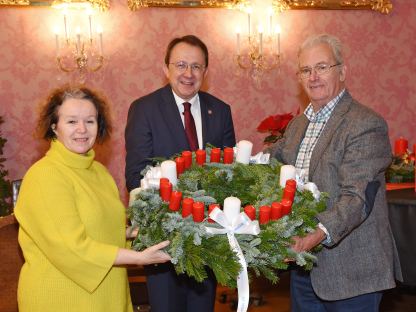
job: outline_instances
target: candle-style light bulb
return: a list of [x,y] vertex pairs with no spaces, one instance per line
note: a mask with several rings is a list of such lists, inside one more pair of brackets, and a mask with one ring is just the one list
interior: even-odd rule
[[277,36],[277,54],[280,55],[280,37],[281,29],[280,25],[276,25],[275,28],[275,32]]
[[275,32],[276,34],[280,34],[281,33],[281,29],[280,25],[276,25],[275,28]]

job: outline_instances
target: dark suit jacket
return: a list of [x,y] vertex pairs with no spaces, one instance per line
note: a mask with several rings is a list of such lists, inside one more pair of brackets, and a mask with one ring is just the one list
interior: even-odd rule
[[[183,124],[170,85],[168,85],[156,91],[133,102],[130,106],[125,134],[126,150],[126,167],[125,172],[127,187],[129,191],[139,186],[141,177],[140,173],[146,166],[151,163],[150,158],[157,157],[169,158],[175,154],[189,149]],[[217,147],[232,147],[236,144],[230,106],[206,92],[199,92],[199,97],[201,110],[203,145],[209,143]]]
[[[391,162],[391,151],[387,125],[383,118],[368,108],[358,103],[346,92],[334,110],[323,131],[313,151],[310,163],[309,180],[317,185],[320,191],[328,192],[330,197],[327,203],[327,209],[318,215],[318,219],[327,229],[332,240],[331,244],[318,253],[317,265],[312,269],[311,278],[314,290],[319,297],[325,300],[337,300],[395,287],[395,275],[400,280],[401,274],[397,252],[389,223],[385,192],[385,170]],[[289,125],[282,140],[277,143],[275,149],[275,157],[282,162],[288,164],[295,164],[299,148],[309,122],[303,113],[294,119]],[[374,191],[366,187],[374,180],[379,188]],[[366,195],[374,198],[366,201]]]

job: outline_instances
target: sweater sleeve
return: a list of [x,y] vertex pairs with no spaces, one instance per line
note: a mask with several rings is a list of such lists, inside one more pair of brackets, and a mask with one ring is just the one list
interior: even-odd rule
[[[118,251],[118,246],[102,243],[89,237],[86,229],[79,215],[73,183],[65,177],[64,173],[53,167],[49,168],[32,168],[24,178],[15,212],[21,228],[28,238],[40,251],[54,267],[71,280],[89,292],[93,292],[99,285],[112,267]],[[31,252],[30,247],[27,252]]]

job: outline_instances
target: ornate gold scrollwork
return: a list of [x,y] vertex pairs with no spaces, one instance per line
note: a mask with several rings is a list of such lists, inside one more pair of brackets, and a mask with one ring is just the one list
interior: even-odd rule
[[[370,9],[385,14],[392,12],[392,5],[391,0],[273,0],[273,4],[278,8],[301,9]],[[134,11],[146,7],[174,7],[197,8],[231,8],[248,2],[248,0],[127,0],[129,8]]]
[[105,11],[109,9],[109,6],[110,0],[0,0],[0,6],[36,6],[40,7],[47,6],[52,6],[57,2],[65,2],[69,3],[76,2],[82,3],[80,2],[87,2],[91,3],[92,6],[101,10],[101,11]]
[[30,1],[28,0],[0,0],[0,5],[12,6],[17,5],[19,6],[24,5],[29,5],[30,3]]

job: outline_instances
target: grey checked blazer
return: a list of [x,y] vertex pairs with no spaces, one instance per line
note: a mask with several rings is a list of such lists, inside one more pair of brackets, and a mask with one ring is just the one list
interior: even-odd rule
[[[338,300],[395,287],[395,278],[401,281],[401,272],[396,248],[389,223],[385,192],[385,170],[391,162],[391,150],[387,125],[383,118],[370,109],[360,104],[346,91],[334,110],[323,131],[313,151],[310,163],[309,180],[317,185],[320,191],[328,192],[330,196],[327,202],[327,209],[316,217],[327,229],[333,241],[319,252],[316,266],[312,269],[311,278],[315,293],[323,300]],[[273,156],[285,164],[295,164],[298,151],[309,122],[303,114],[293,119],[287,129],[283,138],[276,143]],[[371,196],[375,204],[371,207],[365,207],[367,186],[373,181],[378,181],[380,186],[375,196]]]

